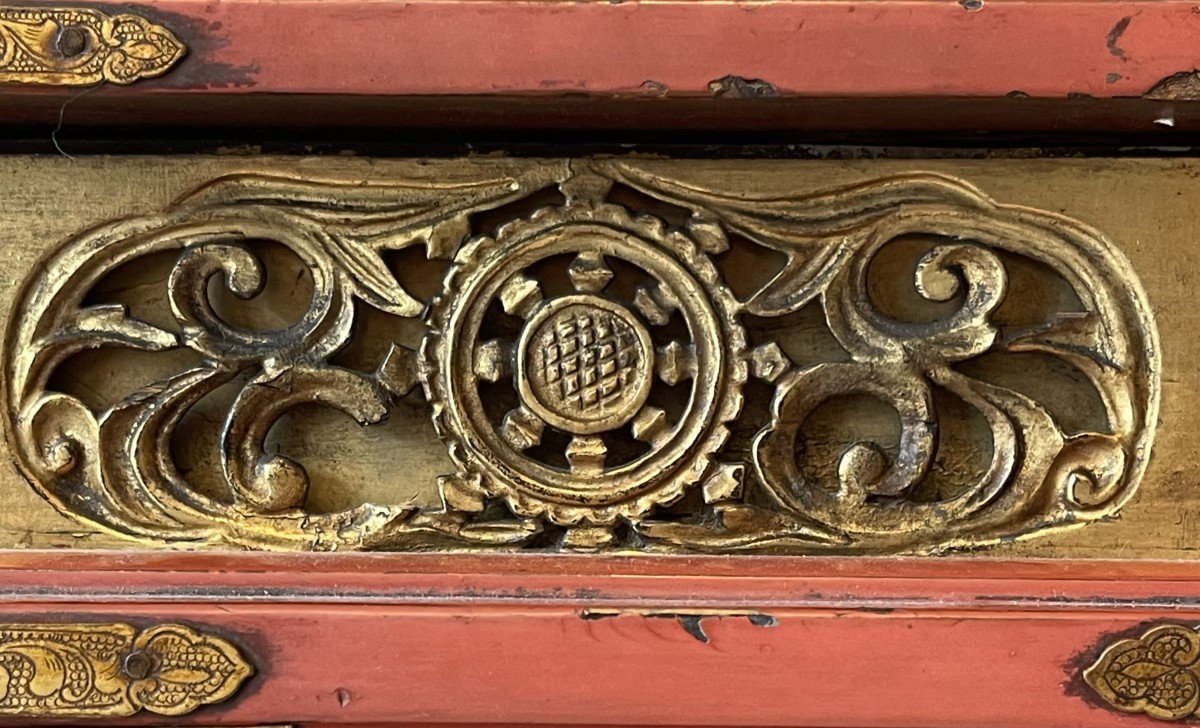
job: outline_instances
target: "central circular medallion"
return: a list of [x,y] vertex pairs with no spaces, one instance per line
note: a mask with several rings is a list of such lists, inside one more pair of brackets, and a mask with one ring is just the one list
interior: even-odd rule
[[591,295],[573,295],[554,299],[543,306],[525,325],[517,350],[517,384],[523,403],[552,426],[573,434],[593,434],[618,428],[634,417],[645,403],[651,389],[654,351],[649,332],[629,309],[602,297]]
[[421,354],[421,380],[435,411],[434,422],[460,470],[455,475],[479,484],[489,498],[502,498],[514,513],[564,526],[601,525],[639,518],[657,506],[674,502],[704,477],[729,434],[726,424],[739,413],[746,374],[745,332],[737,321],[738,302],[722,284],[719,270],[691,237],[655,218],[606,203],[584,202],[539,210],[527,218],[502,224],[494,237],[477,237],[460,250],[431,311]]

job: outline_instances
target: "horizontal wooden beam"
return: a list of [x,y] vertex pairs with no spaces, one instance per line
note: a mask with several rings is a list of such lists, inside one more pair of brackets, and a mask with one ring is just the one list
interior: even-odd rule
[[[282,0],[278,2],[159,0],[137,11],[177,33],[189,53],[164,76],[121,87],[90,89],[0,85],[0,129],[6,124],[63,124],[68,136],[74,124],[161,125],[188,132],[217,125],[251,132],[250,126],[370,128],[475,128],[814,130],[824,131],[915,130],[1159,133],[1165,139],[1197,126],[1191,107],[1199,94],[1200,16],[1194,3],[1175,0],[864,0],[753,2],[736,1],[512,2],[505,0]],[[114,13],[129,10],[122,4],[93,3]]]
[[83,595],[98,602],[237,601],[361,604],[519,604],[566,605],[580,609],[643,606],[726,608],[735,605],[776,605],[790,608],[847,609],[1016,609],[1027,610],[1165,608],[1200,608],[1200,564],[1173,561],[999,560],[964,557],[935,559],[899,558],[661,556],[617,556],[446,554],[317,554],[0,551],[0,601],[69,601]]
[[389,721],[412,725],[463,723],[575,725],[787,725],[807,728],[996,725],[1018,728],[1071,728],[1133,725],[1148,722],[1103,708],[1080,674],[1115,637],[1140,634],[1149,621],[1200,622],[1200,566],[1188,563],[873,559],[393,555],[147,554],[30,552],[2,554],[0,620],[179,622],[227,636],[241,646],[259,671],[232,702],[200,711],[176,725],[251,725],[284,720],[349,726]]
[[429,1],[287,0],[280,2],[157,0],[145,14],[175,31],[191,49],[178,68],[145,87],[160,90],[391,95],[587,94],[645,96],[1028,96],[1053,98],[1081,94],[1097,97],[1142,96],[1169,76],[1200,67],[1200,17],[1194,2],[1171,0],[1064,1],[1060,0],[862,0],[763,2],[717,0],[710,2],[508,2],[504,0]]

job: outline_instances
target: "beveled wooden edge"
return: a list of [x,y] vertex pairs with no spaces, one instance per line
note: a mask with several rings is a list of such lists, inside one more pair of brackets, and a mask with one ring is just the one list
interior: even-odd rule
[[1200,609],[1200,564],[1170,561],[1015,560],[983,558],[900,558],[515,555],[190,553],[184,552],[0,551],[0,603],[37,602],[223,602],[424,605],[559,605],[582,609],[656,605],[722,608],[740,604],[765,604],[804,609],[885,608],[889,609],[1081,611],[1102,612],[1154,609]]
[[1090,559],[1006,558],[1001,556],[885,557],[735,555],[731,556],[628,554],[499,553],[375,552],[320,553],[255,551],[115,550],[91,549],[0,549],[0,571],[23,570],[76,572],[83,571],[193,572],[262,573],[302,570],[305,574],[407,574],[548,573],[588,575],[632,573],[644,575],[675,575],[698,574],[755,578],[776,576],[930,578],[966,579],[981,578],[1087,580],[1138,579],[1200,582],[1200,562],[1152,559]]
[[1158,559],[1094,559],[1006,558],[1002,556],[884,557],[733,555],[729,556],[630,554],[511,553],[365,552],[330,553],[210,550],[1,549],[0,570],[77,571],[201,572],[260,573],[301,570],[307,574],[345,573],[380,574],[441,573],[449,574],[506,573],[612,574],[733,576],[751,578],[776,576],[930,578],[968,579],[979,578],[1090,580],[1139,579],[1200,582],[1200,562]]
[[[792,144],[796,140],[780,133],[806,132],[806,144],[835,144],[852,138],[890,145],[931,145],[924,153],[942,157],[965,152],[938,150],[947,143],[960,144],[968,153],[988,140],[979,130],[997,134],[1039,133],[1038,141],[1024,140],[1021,144],[1080,146],[1085,134],[1113,145],[1173,140],[1200,129],[1200,103],[1139,98],[888,97],[800,97],[728,100],[708,97],[665,99],[574,94],[558,96],[485,95],[407,96],[193,92],[175,90],[130,96],[130,88],[100,88],[77,96],[61,91],[34,93],[0,91],[5,106],[0,132],[9,124],[29,137],[0,138],[0,144],[25,152],[56,152],[46,131],[55,128],[65,101],[64,126],[58,137],[68,153],[193,153],[219,149],[222,153],[281,152],[352,149],[365,155],[434,155],[519,146],[550,156],[584,143],[589,151],[628,153],[630,137],[643,149],[681,154],[681,144],[719,143],[731,150],[742,144]],[[149,125],[170,138],[157,142],[133,131]],[[247,127],[272,129],[275,135],[247,134]],[[1169,111],[1172,125],[1158,123]],[[396,129],[411,132],[397,138]]]

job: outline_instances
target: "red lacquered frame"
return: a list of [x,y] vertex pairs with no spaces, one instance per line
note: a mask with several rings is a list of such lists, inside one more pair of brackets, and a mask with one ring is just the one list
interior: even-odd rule
[[[276,126],[562,128],[884,131],[1090,131],[1158,134],[1165,139],[1200,126],[1197,83],[1190,93],[1162,93],[1162,82],[1200,68],[1200,7],[1192,0],[585,0],[580,2],[491,0],[156,0],[133,8],[176,32],[189,47],[189,55],[167,75],[126,88],[104,88],[79,96],[78,89],[12,88],[4,90],[0,123],[57,123],[64,100],[70,100],[67,124]],[[91,2],[114,13],[132,9],[123,3]]]
[[1195,3],[1176,0],[1055,1],[1049,0],[979,0],[972,2],[913,0],[807,0],[780,2],[682,0],[607,2],[511,2],[507,0],[411,1],[330,0],[265,3],[242,0],[159,0],[154,7],[200,25],[205,42],[191,68],[164,78],[156,87],[203,91],[222,86],[233,93],[334,93],[380,96],[586,93],[596,95],[709,96],[714,81],[731,76],[765,81],[780,95],[831,96],[1003,96],[1013,93],[1052,98],[1082,93],[1099,98],[1143,95],[1167,76],[1200,67],[1200,14]]
[[[494,555],[239,555],[30,552],[0,557],[0,619],[180,620],[236,638],[261,671],[233,701],[179,720],[174,725],[247,725],[298,721],[332,725],[444,725],[449,724],[723,726],[802,726],[808,728],[1070,728],[1153,725],[1151,718],[1121,714],[1101,705],[1082,682],[1080,672],[1113,637],[1137,634],[1152,620],[1200,621],[1200,566],[1186,563],[1091,561],[1085,562],[946,559]],[[151,725],[162,721],[141,717],[122,724]]]
[[[902,559],[538,555],[238,554],[33,551],[0,553],[0,619],[182,621],[227,635],[243,646],[260,671],[234,699],[170,724],[240,726],[302,722],[307,726],[486,725],[796,726],[810,728],[1073,728],[1160,725],[1101,705],[1079,676],[1107,642],[1161,620],[1200,623],[1200,564],[1151,562],[1000,561],[986,558]],[[1163,98],[1161,82],[1200,67],[1200,4],[1175,0],[954,0],[511,2],[504,0],[156,0],[148,4],[87,3],[116,12],[134,10],[175,30],[191,50],[179,67],[161,79],[93,90],[9,87],[0,94],[0,124],[195,127],[241,125],[359,127],[710,129],[754,133],[773,130],[1050,131],[1154,134],[1165,140],[1200,127],[1200,113],[1187,95]],[[109,725],[162,725],[162,719],[144,716]]]

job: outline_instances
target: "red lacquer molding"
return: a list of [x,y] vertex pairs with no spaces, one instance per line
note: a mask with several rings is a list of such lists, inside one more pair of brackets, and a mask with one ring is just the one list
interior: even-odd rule
[[[518,2],[503,0],[284,0],[154,0],[145,12],[176,30],[193,51],[178,69],[146,87],[162,90],[390,95],[586,94],[656,96],[767,95],[838,96],[1000,96],[1011,94],[1061,98],[1074,93],[1098,97],[1141,96],[1168,76],[1200,67],[1200,10],[1195,2],[1168,0],[1061,1],[1057,0],[877,0],[741,2],[722,1]],[[734,79],[763,82],[741,87]]]
[[[0,555],[0,619],[182,621],[235,638],[259,666],[259,673],[232,702],[200,711],[177,725],[247,725],[296,721],[332,726],[485,724],[490,725],[799,726],[807,728],[962,728],[1074,728],[1155,725],[1150,719],[1101,708],[1079,677],[1105,643],[1157,621],[1200,623],[1200,565],[1178,562],[995,561],[986,559],[905,559],[389,555],[149,554],[33,552]],[[154,724],[140,717],[128,725]]]
[[[541,0],[155,0],[137,5],[136,11],[174,30],[189,47],[189,54],[166,75],[127,86],[86,90],[13,85],[0,88],[0,125],[73,125],[164,126],[177,130],[210,127],[436,128],[679,129],[858,131],[868,130],[1144,133],[1167,137],[1200,127],[1195,100],[1199,95],[1200,5],[1193,0],[870,0],[739,2],[724,0]],[[120,13],[131,8],[122,3],[87,4]]]
[[1200,563],[1149,561],[1095,561],[890,558],[530,555],[174,553],[122,552],[0,551],[0,601],[72,602],[84,597],[112,602],[241,602],[440,605],[569,605],[584,609],[702,607],[706,608],[777,607],[833,609],[1011,609],[1121,611],[1132,609],[1200,609]]

